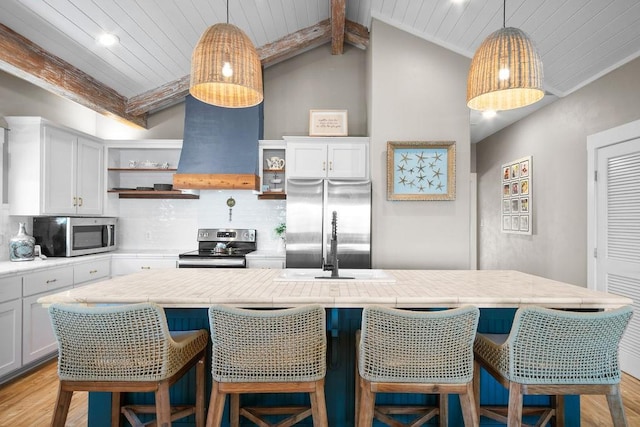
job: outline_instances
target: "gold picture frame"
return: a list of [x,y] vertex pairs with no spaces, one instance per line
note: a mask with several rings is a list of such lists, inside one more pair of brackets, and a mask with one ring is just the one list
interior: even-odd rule
[[347,110],[310,110],[309,121],[309,136],[348,136],[348,119]]
[[387,200],[455,200],[455,141],[387,141]]

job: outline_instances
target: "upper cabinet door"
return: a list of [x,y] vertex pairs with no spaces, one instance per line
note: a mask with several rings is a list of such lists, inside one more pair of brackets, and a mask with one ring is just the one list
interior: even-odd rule
[[79,137],[77,143],[77,162],[76,195],[77,213],[82,214],[92,214],[99,215],[103,213],[103,174],[95,171],[103,171],[103,146],[100,144],[85,138]]
[[327,143],[292,142],[287,144],[286,153],[287,178],[323,178],[327,176],[328,165],[327,156]]
[[77,199],[75,185],[76,181],[76,147],[77,135],[45,125],[43,146],[44,150],[42,186],[43,214],[76,214]]
[[367,145],[362,143],[338,143],[328,145],[328,159],[327,178],[342,178],[367,179]]

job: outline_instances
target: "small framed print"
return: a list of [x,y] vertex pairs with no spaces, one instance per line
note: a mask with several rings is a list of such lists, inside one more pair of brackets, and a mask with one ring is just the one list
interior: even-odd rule
[[518,163],[511,165],[511,179],[516,179],[520,177],[519,167],[520,167],[519,163]]
[[502,213],[502,232],[516,234],[532,234],[532,209],[533,207],[532,188],[533,177],[532,172],[532,156],[527,156],[501,165],[501,176],[500,180],[502,187]]
[[509,183],[503,185],[503,197],[507,198],[510,197],[511,193],[511,187]]
[[347,110],[310,110],[309,127],[309,136],[348,136],[348,129]]
[[507,215],[504,215],[503,218],[503,231],[510,231],[511,229],[511,216]]
[[529,160],[525,160],[521,162],[520,163],[520,176],[521,178],[528,177],[529,175]]
[[520,226],[519,223],[520,217],[518,216],[512,216],[511,219],[512,231],[518,231],[520,230]]

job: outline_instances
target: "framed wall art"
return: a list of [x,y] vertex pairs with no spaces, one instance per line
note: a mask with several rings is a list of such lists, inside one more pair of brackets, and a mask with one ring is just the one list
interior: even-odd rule
[[348,123],[347,110],[310,110],[309,129],[309,136],[348,136]]
[[401,142],[389,141],[387,145],[387,200],[455,200],[455,141],[430,141],[426,142],[410,141]]
[[501,196],[502,232],[507,233],[525,234],[532,235],[532,229],[532,156],[527,156],[502,165]]

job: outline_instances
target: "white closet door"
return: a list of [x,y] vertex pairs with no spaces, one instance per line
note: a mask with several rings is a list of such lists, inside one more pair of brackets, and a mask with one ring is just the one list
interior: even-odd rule
[[621,343],[620,352],[622,370],[640,379],[640,138],[601,148],[597,152],[597,180],[596,189],[597,211],[597,240],[596,287],[600,290],[628,297],[634,300],[634,315]]

